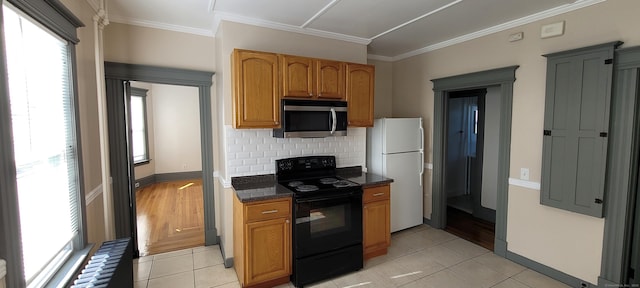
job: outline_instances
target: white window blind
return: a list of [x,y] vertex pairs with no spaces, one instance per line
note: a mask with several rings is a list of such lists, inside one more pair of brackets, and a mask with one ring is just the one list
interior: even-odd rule
[[17,179],[23,261],[27,284],[31,287],[41,287],[62,264],[73,251],[73,242],[79,231],[78,182],[78,173],[76,149],[76,142],[70,61],[70,51],[67,43],[12,7],[4,5],[4,23],[10,106],[11,110]]

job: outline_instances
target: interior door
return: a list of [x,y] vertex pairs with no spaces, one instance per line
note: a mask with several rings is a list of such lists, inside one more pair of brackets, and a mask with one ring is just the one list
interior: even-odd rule
[[465,120],[465,108],[466,98],[449,98],[448,104],[447,115],[446,164],[446,186],[445,184],[447,197],[452,197],[464,195],[466,191],[467,166],[465,148],[467,139],[465,131],[467,127]]

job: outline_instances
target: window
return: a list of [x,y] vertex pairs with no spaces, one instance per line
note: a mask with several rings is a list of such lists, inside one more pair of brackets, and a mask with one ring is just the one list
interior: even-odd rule
[[131,98],[130,102],[131,118],[132,139],[133,153],[133,158],[134,164],[140,164],[148,162],[150,160],[149,155],[147,131],[146,99],[147,91],[149,90],[131,87]]
[[81,181],[75,113],[75,98],[73,92],[73,44],[46,28],[14,6],[3,4],[4,40],[6,52],[7,86],[13,141],[2,141],[2,145],[13,145],[16,191],[20,233],[9,239],[21,242],[21,255],[24,279],[7,283],[11,288],[13,283],[25,283],[29,287],[40,287],[48,283],[75,252],[84,248],[82,228]]

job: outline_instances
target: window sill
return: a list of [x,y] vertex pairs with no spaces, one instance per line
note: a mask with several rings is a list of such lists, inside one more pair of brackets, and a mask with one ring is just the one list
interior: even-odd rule
[[68,287],[77,277],[79,270],[83,267],[86,262],[88,256],[94,245],[95,244],[88,244],[85,248],[78,251],[72,255],[54,276],[45,286],[47,288],[55,288]]
[[134,162],[134,167],[139,166],[145,165],[150,163],[151,159],[147,159],[149,160],[144,160],[136,162]]

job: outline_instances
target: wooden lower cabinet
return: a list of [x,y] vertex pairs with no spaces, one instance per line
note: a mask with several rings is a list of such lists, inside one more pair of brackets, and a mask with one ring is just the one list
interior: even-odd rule
[[366,260],[377,256],[386,254],[391,242],[390,235],[390,184],[373,187],[368,187],[364,189],[363,200],[363,236],[364,258]]
[[291,198],[269,200],[246,203],[241,203],[238,198],[234,196],[234,254],[235,268],[241,287],[272,287],[289,282],[291,270]]

